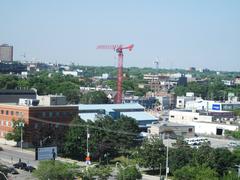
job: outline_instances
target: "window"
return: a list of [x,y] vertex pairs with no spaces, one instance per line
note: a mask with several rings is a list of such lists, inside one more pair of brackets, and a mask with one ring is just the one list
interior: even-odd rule
[[19,116],[19,112],[17,110],[16,112],[16,116]]
[[35,123],[34,126],[35,129],[39,128],[38,127],[38,123]]
[[4,126],[4,120],[1,120],[1,126]]
[[58,112],[56,112],[56,116],[59,117],[60,115],[60,113]]
[[194,117],[194,120],[198,120],[198,118],[196,117]]
[[191,128],[189,128],[188,131],[190,133],[192,133],[193,129]]
[[176,116],[172,115],[169,117],[173,118]]
[[14,113],[15,112],[11,111],[11,115],[14,115]]
[[6,126],[8,126],[8,121],[6,121]]
[[8,110],[6,110],[6,115],[8,115]]
[[42,112],[42,117],[46,117],[46,112]]
[[1,114],[4,114],[4,110],[1,110]]
[[49,112],[49,117],[52,117],[53,116],[53,112]]

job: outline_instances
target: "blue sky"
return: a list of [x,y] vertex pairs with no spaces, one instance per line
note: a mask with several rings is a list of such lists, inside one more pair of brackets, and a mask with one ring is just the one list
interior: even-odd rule
[[102,65],[117,66],[116,54],[110,50],[96,50],[96,46],[102,44],[129,44],[133,43],[135,46],[132,52],[125,52],[124,61],[124,66],[153,67],[153,63],[158,57],[160,61],[160,67],[167,68],[187,68],[193,66],[200,68],[208,68],[218,70],[239,70],[240,50],[240,0],[234,0],[128,0],[117,1],[113,0],[37,0],[0,0],[0,43],[6,43],[14,45],[14,58],[17,60],[22,60],[21,54],[26,53],[27,59],[37,59],[42,61],[68,63],[72,62],[83,65]]

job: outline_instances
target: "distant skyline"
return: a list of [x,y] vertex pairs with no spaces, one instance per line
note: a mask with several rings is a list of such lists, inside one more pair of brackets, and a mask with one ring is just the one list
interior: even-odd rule
[[124,67],[136,66],[139,67],[154,67],[154,60],[160,59],[159,68],[182,68],[186,69],[190,67],[205,68],[216,70],[240,71],[240,0],[203,0],[199,1],[195,0],[150,0],[146,1],[134,0],[124,0],[120,1],[108,0],[91,0],[87,1],[75,0],[43,0],[39,1],[27,0],[0,0],[0,44],[6,43],[14,46],[14,60],[24,60],[23,54],[26,54],[26,59],[31,60],[37,60],[47,62],[72,63],[83,65],[108,66],[117,66],[117,56],[112,50],[97,50],[95,46],[105,44],[122,44],[126,45],[134,43],[135,47],[131,52],[125,52],[124,61]]

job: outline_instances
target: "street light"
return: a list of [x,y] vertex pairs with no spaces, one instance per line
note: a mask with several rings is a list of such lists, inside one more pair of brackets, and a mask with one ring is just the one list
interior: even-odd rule
[[49,136],[47,137],[42,140],[40,140],[40,147],[42,147],[46,140],[51,138],[51,136]]
[[21,135],[21,150],[23,150],[23,131],[22,130],[24,126],[24,122],[20,122],[15,126],[20,127]]
[[168,145],[169,141],[169,135],[168,133],[167,140],[167,146],[166,159],[166,180],[168,179],[169,168],[168,165],[168,149],[169,143]]

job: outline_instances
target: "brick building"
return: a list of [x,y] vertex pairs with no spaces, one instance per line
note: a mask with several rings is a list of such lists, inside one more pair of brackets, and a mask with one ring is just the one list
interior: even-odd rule
[[69,106],[65,105],[55,106],[26,106],[16,105],[0,104],[0,138],[4,138],[5,134],[12,131],[13,121],[20,119],[24,121],[25,125],[24,130],[24,142],[27,143],[37,145],[41,139],[51,134],[62,133],[66,128],[66,126],[62,126],[56,123],[70,123],[74,118],[78,116],[78,106]]

